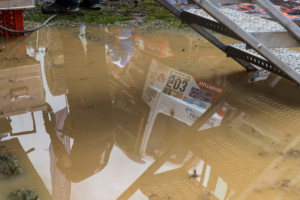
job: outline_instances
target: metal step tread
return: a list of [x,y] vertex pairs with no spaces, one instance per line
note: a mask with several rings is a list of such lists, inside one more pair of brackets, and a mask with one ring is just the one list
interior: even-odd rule
[[[296,73],[300,75],[300,52],[295,51],[287,48],[270,48],[269,50],[274,54],[280,59],[285,62],[288,66],[289,67],[295,71]],[[246,49],[246,44],[242,43],[238,43],[234,44],[228,45],[253,55],[265,60],[265,58],[255,51],[256,50],[250,49]]]
[[[230,9],[224,7],[220,7],[219,10],[221,12],[228,17],[234,22],[238,25],[244,30],[250,33],[253,32],[286,32],[286,29],[283,27],[278,23],[277,22],[261,18],[262,17],[253,16],[249,14],[243,13]],[[217,22],[214,18],[202,9],[198,8],[192,8],[186,8],[182,10],[198,16]]]

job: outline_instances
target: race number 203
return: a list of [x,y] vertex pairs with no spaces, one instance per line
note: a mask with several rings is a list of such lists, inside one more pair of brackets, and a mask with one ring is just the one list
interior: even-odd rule
[[170,76],[166,84],[166,87],[180,92],[185,92],[188,85],[188,81],[177,76]]

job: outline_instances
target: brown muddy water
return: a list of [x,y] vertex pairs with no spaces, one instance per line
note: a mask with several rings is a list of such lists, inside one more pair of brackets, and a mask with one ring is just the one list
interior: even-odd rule
[[[0,64],[0,200],[14,199],[13,195],[20,196],[22,192],[34,199],[38,196],[40,200],[126,200],[162,199],[171,200],[247,200],[274,200],[299,199],[300,193],[300,92],[293,83],[263,71],[247,73],[244,69],[198,35],[188,31],[160,30],[144,32],[126,27],[99,29],[81,25],[81,27],[65,28],[48,27],[27,37],[8,41],[3,39],[1,43]],[[220,39],[229,40],[218,35]]]

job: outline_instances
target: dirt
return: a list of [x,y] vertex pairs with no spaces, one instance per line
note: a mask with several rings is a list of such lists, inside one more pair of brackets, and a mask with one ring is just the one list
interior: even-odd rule
[[291,180],[287,179],[284,179],[280,182],[278,182],[271,187],[271,189],[276,189],[276,188],[285,190],[289,190],[290,188],[290,184]]
[[300,158],[300,150],[296,149],[292,149],[294,148],[290,149],[287,153],[286,152],[287,156],[295,158]]

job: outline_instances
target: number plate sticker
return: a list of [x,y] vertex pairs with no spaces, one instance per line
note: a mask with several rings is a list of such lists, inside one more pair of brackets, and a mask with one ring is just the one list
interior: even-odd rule
[[182,99],[186,90],[187,90],[187,87],[191,78],[191,76],[175,71],[171,70],[170,75],[163,90],[163,93],[170,95],[177,98]]

